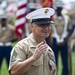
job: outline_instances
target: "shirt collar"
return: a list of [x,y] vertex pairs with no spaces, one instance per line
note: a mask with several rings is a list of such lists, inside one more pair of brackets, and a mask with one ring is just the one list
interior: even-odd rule
[[[29,38],[31,42],[30,43],[30,47],[36,47],[38,44],[35,39],[33,35],[33,33],[31,33],[29,37]],[[45,42],[46,44],[46,41]]]

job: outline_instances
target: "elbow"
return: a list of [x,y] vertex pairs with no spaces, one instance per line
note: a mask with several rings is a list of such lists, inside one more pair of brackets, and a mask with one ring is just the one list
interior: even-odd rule
[[17,75],[15,71],[11,70],[10,71],[10,75]]
[[11,68],[10,73],[10,75],[19,75],[17,69]]
[[10,75],[22,75],[24,73],[21,71],[22,70],[17,67],[13,66],[14,67],[11,67],[10,71]]

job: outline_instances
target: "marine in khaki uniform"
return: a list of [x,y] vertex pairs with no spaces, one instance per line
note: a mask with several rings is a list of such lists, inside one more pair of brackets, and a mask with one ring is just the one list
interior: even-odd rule
[[63,15],[62,12],[62,7],[58,7],[56,11],[56,13],[53,17],[54,23],[54,25],[52,25],[53,33],[52,35],[53,39],[53,43],[52,48],[55,54],[56,61],[57,67],[58,65],[58,59],[59,51],[61,53],[62,65],[63,66],[62,71],[62,75],[68,75],[68,41],[72,33],[71,30],[71,24],[70,19],[67,15]]
[[7,15],[0,15],[0,70],[1,68],[3,59],[5,58],[6,60],[7,66],[8,68],[10,56],[10,53],[12,49],[12,41],[14,41],[16,37],[15,35],[14,28],[7,23],[8,22],[7,18],[8,20]]
[[43,8],[36,10],[30,13],[25,17],[30,20],[31,24],[30,26],[32,31],[32,33],[26,38],[25,38],[17,43],[12,50],[11,55],[9,67],[9,71],[11,74],[12,75],[56,75],[56,70],[55,57],[53,52],[51,48],[46,44],[45,39],[46,38],[49,36],[50,32],[51,25],[50,16],[52,16],[54,13],[55,12],[54,9],[50,8]]

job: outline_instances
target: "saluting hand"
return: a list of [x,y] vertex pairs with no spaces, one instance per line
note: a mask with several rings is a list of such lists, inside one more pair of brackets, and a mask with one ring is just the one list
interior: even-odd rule
[[42,42],[38,44],[35,51],[33,55],[34,59],[35,60],[39,59],[43,52],[47,50],[47,46],[48,47],[46,43]]

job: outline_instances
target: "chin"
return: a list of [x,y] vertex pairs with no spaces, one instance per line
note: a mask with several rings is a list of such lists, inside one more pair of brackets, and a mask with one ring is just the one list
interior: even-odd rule
[[43,36],[46,38],[49,37],[49,34],[47,34]]

